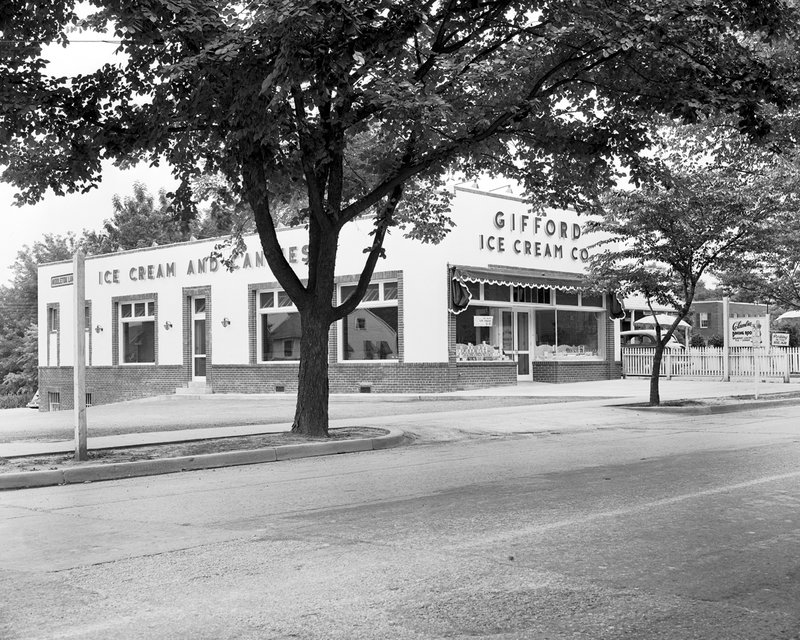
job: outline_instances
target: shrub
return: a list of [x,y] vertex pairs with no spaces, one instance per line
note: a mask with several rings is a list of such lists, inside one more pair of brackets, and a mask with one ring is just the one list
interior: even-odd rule
[[709,347],[722,348],[724,345],[724,338],[716,333],[708,339],[707,343]]
[[17,408],[26,406],[33,396],[33,393],[21,393],[19,394],[12,394],[0,395],[0,409],[4,409]]
[[705,338],[701,335],[692,335],[690,339],[690,347],[695,348],[705,348],[707,345]]
[[787,332],[790,334],[789,343],[789,347],[796,347],[800,346],[800,327],[795,323],[791,322],[781,321],[772,331],[783,332]]

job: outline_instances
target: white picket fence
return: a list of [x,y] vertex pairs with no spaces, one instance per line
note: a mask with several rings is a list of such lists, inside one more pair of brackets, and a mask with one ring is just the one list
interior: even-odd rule
[[[760,378],[780,378],[787,382],[792,375],[800,375],[800,348],[759,348],[741,347],[730,349],[730,377],[754,377],[757,373]],[[660,375],[667,378],[677,377],[716,378],[722,379],[724,375],[724,359],[723,350],[714,348],[692,349],[686,350],[665,350],[661,364]],[[655,349],[651,347],[625,347],[622,351],[623,377],[651,376],[653,358]]]

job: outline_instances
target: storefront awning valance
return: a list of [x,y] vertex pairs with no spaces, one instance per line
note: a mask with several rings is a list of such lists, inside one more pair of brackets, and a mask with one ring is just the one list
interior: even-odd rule
[[[574,292],[591,290],[581,274],[555,271],[527,269],[508,267],[492,267],[491,265],[487,268],[477,268],[466,266],[453,266],[451,288],[452,312],[457,314],[465,310],[470,303],[472,296],[465,282],[479,282],[502,285],[532,287],[553,288],[563,291]],[[612,318],[621,317],[624,313],[620,303],[615,295],[609,295],[608,307]]]
[[453,278],[462,281],[479,282],[517,286],[553,288],[569,291],[581,291],[587,289],[580,274],[554,271],[505,268],[501,270],[490,268],[479,268],[456,266],[453,270]]

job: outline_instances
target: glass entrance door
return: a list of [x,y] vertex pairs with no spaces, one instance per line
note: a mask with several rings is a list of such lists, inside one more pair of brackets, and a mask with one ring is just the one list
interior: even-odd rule
[[526,310],[502,310],[503,351],[517,362],[518,380],[532,380],[530,364],[530,312]]
[[192,343],[193,347],[192,364],[192,380],[205,381],[206,377],[206,299],[203,297],[196,297],[192,299]]

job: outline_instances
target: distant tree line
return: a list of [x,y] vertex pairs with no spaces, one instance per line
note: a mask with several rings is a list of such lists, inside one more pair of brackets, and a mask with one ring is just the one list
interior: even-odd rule
[[198,239],[253,232],[252,214],[243,203],[235,198],[222,180],[209,176],[197,180],[195,192],[206,204],[194,219],[184,220],[173,211],[169,194],[162,190],[154,197],[143,183],[134,183],[132,196],[115,195],[112,200],[113,215],[103,223],[101,230],[85,230],[80,234],[46,234],[34,243],[19,250],[11,267],[12,275],[9,285],[0,285],[0,396],[16,396],[0,400],[0,407],[23,405],[38,387],[37,268],[39,264],[71,259],[77,249],[81,248],[87,255],[99,255],[140,248],[186,241],[193,237]]

